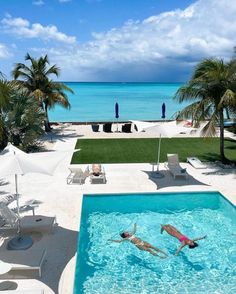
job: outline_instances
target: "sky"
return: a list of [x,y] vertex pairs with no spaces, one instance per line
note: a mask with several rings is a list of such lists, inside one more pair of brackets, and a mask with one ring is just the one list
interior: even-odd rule
[[0,71],[10,78],[13,67],[16,62],[25,62],[24,58],[27,52],[34,58],[47,54],[51,65],[56,64],[61,68],[60,81],[130,82],[185,82],[190,78],[195,65],[202,59],[211,57],[222,58],[226,61],[232,58],[236,41],[236,1],[220,0],[65,0],[0,0]]

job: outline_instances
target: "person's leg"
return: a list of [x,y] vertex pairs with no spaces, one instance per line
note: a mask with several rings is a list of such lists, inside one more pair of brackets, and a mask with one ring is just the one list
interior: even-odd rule
[[150,248],[165,255],[168,256],[166,252],[163,251],[156,247],[153,246]]
[[162,235],[163,231],[169,232],[168,231],[168,229],[170,225],[166,224],[167,225],[161,224],[161,231],[160,231]]
[[174,237],[178,238],[181,233],[173,226],[168,224],[166,225],[160,225],[162,226],[161,231],[161,233],[165,230],[168,234]]
[[[162,259],[165,259],[167,256],[164,252],[162,253],[166,255],[165,256],[162,256],[156,253],[151,249],[153,248],[146,248],[145,250],[147,251],[154,256],[157,256]],[[161,250],[157,250],[161,252],[162,252]]]
[[160,233],[163,234],[164,229],[165,231],[165,226],[167,225],[162,225],[161,223],[161,229]]
[[146,248],[146,252],[147,251],[151,254],[155,256],[158,256],[158,254],[154,252],[151,248]]

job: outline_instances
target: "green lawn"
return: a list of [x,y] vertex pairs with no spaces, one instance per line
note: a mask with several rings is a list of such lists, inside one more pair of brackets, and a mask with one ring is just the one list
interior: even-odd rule
[[[77,141],[76,148],[80,148],[81,150],[75,153],[72,159],[72,163],[125,163],[134,163],[157,162],[157,155],[158,139],[149,138],[147,139],[80,139]],[[180,161],[186,161],[186,156],[196,156],[205,161],[212,161],[219,160],[219,138],[170,138],[172,139],[162,138],[160,162],[166,161],[166,153],[178,153],[179,155]],[[236,162],[236,141],[229,139],[225,139],[225,155],[231,160]]]

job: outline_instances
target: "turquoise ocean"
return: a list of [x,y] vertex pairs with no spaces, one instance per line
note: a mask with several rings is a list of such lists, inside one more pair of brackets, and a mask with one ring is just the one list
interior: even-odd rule
[[164,102],[166,105],[166,119],[170,119],[173,118],[175,113],[188,104],[180,104],[176,101],[172,100],[176,92],[182,84],[180,83],[103,83],[69,82],[64,83],[74,91],[74,94],[70,94],[68,95],[71,106],[71,110],[66,110],[59,106],[57,106],[49,112],[50,121],[63,122],[81,122],[104,121],[115,121],[115,115],[114,110],[116,101],[119,105],[119,121],[134,120],[157,120],[161,119],[161,107]]

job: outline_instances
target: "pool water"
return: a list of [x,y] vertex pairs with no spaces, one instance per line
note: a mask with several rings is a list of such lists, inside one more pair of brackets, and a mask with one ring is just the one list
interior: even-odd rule
[[[156,293],[160,294],[185,293],[215,293],[230,294],[236,293],[236,234],[236,218],[235,207],[228,202],[220,193],[204,193],[174,193],[103,195],[84,195],[83,202],[75,279],[74,294],[81,293],[95,294],[99,293],[109,294]],[[131,242],[115,243],[108,241],[109,238],[120,240],[119,233],[123,230],[132,230],[134,222],[138,223],[136,235],[142,239],[167,252],[169,256],[167,259],[161,259],[138,249]],[[174,256],[176,250],[180,244],[177,240],[166,233],[160,234],[160,224],[170,223],[191,239],[208,234],[206,239],[198,241],[199,247],[191,250],[185,247],[178,256]]]

